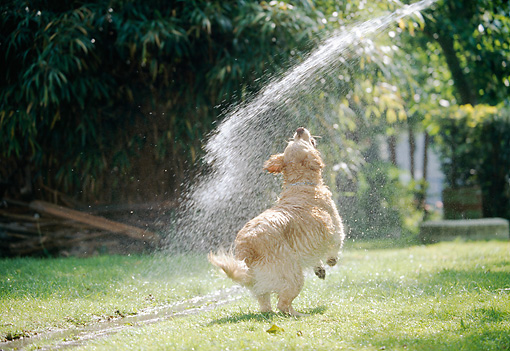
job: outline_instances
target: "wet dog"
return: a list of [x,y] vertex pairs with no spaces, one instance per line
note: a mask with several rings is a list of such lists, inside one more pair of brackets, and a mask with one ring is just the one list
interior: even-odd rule
[[332,194],[321,178],[324,165],[320,153],[317,149],[315,140],[307,129],[301,127],[297,129],[293,137],[282,154],[272,155],[264,165],[264,169],[272,173],[283,173],[283,189],[277,204],[248,222],[238,233],[234,245],[234,253],[220,252],[216,254],[210,253],[208,257],[212,264],[221,268],[231,279],[248,288],[259,302],[261,312],[272,312],[270,294],[276,292],[278,296],[278,308],[281,312],[296,316],[302,315],[291,306],[293,301],[301,291],[304,282],[303,267],[314,267],[315,274],[320,278],[325,279],[325,270],[321,260],[325,258],[328,265],[333,266],[337,263],[339,251],[343,244],[344,234],[342,222],[332,198]]

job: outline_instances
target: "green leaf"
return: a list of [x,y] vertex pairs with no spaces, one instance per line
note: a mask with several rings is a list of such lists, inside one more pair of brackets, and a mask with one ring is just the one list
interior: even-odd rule
[[88,50],[84,43],[79,39],[75,39],[75,41],[82,49],[85,53],[88,53]]
[[284,329],[274,324],[265,332],[272,334],[275,334],[284,332]]
[[394,109],[388,109],[386,112],[386,118],[387,122],[391,124],[396,122],[397,120],[397,115]]

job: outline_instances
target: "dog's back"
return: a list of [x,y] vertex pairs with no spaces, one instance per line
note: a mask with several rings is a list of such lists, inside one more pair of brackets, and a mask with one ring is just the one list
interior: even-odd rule
[[235,242],[235,257],[245,262],[248,267],[256,264],[262,260],[267,260],[295,253],[302,266],[313,266],[319,260],[326,255],[331,246],[344,238],[337,238],[343,233],[341,221],[337,214],[333,202],[322,199],[316,200],[321,197],[315,194],[319,192],[330,192],[326,189],[311,189],[302,190],[302,194],[296,194],[297,188],[288,199],[284,194],[276,206],[264,212],[247,223],[238,233]]

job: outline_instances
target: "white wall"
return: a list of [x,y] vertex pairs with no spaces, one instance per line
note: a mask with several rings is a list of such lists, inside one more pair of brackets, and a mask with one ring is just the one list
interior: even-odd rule
[[[440,168],[439,157],[429,143],[428,154],[428,177],[429,187],[427,193],[427,203],[436,207],[442,208],[442,201],[441,194],[443,187],[444,179],[444,175]],[[400,168],[406,171],[401,177],[402,181],[407,182],[411,179],[408,134],[403,132],[398,138],[397,149],[397,163]],[[424,133],[415,134],[416,143],[415,156],[415,178],[420,180],[423,176],[423,163]]]

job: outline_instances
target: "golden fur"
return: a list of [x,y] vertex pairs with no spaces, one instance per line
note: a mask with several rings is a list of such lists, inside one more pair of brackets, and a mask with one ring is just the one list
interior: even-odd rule
[[261,312],[271,312],[270,294],[274,292],[278,294],[278,309],[284,313],[299,316],[291,304],[301,290],[304,282],[303,267],[313,266],[317,275],[324,280],[325,272],[321,259],[326,258],[328,265],[336,265],[338,258],[338,253],[343,243],[344,235],[342,222],[328,187],[324,185],[322,178],[322,169],[324,165],[319,152],[315,146],[315,141],[306,128],[298,128],[292,139],[282,154],[273,155],[264,165],[264,169],[272,173],[283,173],[283,190],[276,205],[248,222],[238,233],[235,242],[235,254],[222,252],[209,254],[210,263],[219,267],[233,280],[250,289],[259,302]]

